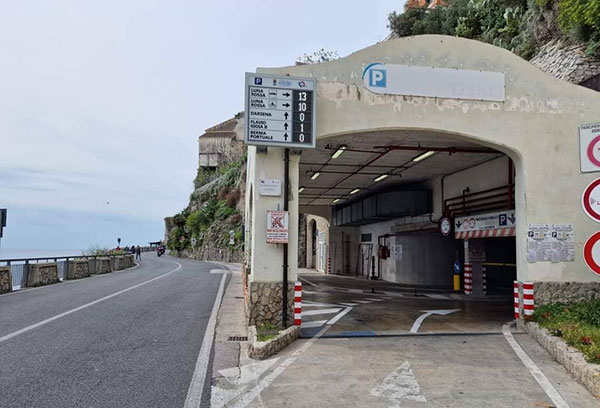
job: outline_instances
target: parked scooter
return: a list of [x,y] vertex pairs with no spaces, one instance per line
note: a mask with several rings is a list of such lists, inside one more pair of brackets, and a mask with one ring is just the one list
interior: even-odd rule
[[164,245],[160,245],[157,249],[157,256],[160,257],[160,256],[165,254],[165,247]]

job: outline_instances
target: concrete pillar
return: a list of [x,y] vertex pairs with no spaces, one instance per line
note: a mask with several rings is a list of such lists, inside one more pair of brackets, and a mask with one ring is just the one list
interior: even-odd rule
[[[264,323],[281,324],[282,315],[283,245],[266,243],[266,220],[268,210],[283,210],[284,206],[283,200],[284,152],[283,148],[270,147],[265,151],[259,151],[255,146],[248,146],[248,188],[253,192],[247,201],[246,208],[249,237],[247,242],[250,246],[248,263],[249,267],[248,286],[249,325],[259,325]],[[288,326],[293,320],[294,283],[297,279],[298,225],[299,155],[290,154],[289,183],[289,207],[288,282]],[[261,196],[258,189],[259,179],[281,179],[282,190],[280,196]]]

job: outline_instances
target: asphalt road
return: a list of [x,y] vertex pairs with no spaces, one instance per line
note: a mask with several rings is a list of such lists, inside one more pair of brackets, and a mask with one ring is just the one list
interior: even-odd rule
[[[215,264],[157,256],[148,252],[137,268],[0,296],[0,407],[183,407],[222,275],[209,273],[211,269],[220,269]],[[165,276],[68,314],[16,335],[18,331],[165,274]]]

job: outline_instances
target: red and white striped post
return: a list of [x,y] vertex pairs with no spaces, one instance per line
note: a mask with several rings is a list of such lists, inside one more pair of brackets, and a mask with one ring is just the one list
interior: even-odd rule
[[484,266],[482,266],[482,286],[483,294],[487,294],[487,280],[486,267]]
[[472,294],[473,282],[473,278],[472,265],[470,264],[465,263],[464,268],[464,290],[465,294]]
[[515,319],[519,319],[520,317],[520,312],[519,291],[519,283],[518,281],[514,281],[513,286],[514,296],[513,294],[514,300],[514,315]]
[[301,282],[297,282],[295,283],[294,294],[294,325],[296,326],[300,326],[301,324],[301,302],[302,290],[302,286]]
[[524,314],[526,318],[532,316],[534,312],[534,283],[530,282],[523,282],[522,287],[523,285],[523,302]]

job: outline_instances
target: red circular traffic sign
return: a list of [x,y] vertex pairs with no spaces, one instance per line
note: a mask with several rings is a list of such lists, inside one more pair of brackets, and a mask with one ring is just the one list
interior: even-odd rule
[[600,178],[591,182],[585,189],[582,195],[582,206],[584,211],[589,217],[595,221],[600,222]]
[[599,141],[600,143],[600,135],[596,136],[596,138],[595,136],[589,144],[587,150],[587,155],[590,162],[597,166],[600,166],[600,161],[598,157],[596,157],[595,151],[600,151],[600,149],[595,149]]
[[583,251],[584,259],[586,263],[591,270],[598,275],[600,275],[600,232],[596,232],[591,236],[589,237],[584,246]]

